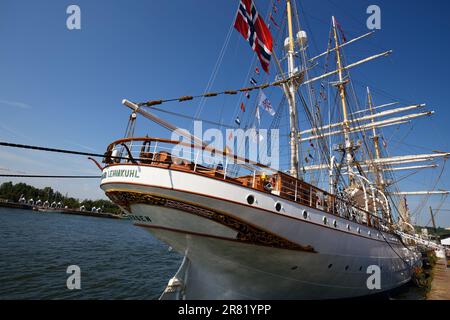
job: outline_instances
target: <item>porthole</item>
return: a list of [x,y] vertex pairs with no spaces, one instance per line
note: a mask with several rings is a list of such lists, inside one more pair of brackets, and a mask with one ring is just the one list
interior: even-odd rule
[[336,229],[338,226],[338,224],[336,220],[333,221],[333,225]]
[[305,210],[303,210],[303,214],[302,212],[303,217],[305,220],[308,219],[309,216],[307,211]]
[[345,267],[345,271],[347,271],[351,268],[348,266],[347,266]]
[[249,205],[253,205],[255,202],[255,197],[252,195],[248,195],[247,197],[247,201]]
[[298,269],[298,266],[295,266],[290,269],[294,271]]
[[328,267],[328,269],[331,269],[333,266],[333,264],[330,264]]
[[328,224],[328,220],[327,217],[323,217],[323,222],[326,226]]
[[275,207],[276,211],[280,212],[282,209],[282,204],[279,202],[278,201],[275,205]]

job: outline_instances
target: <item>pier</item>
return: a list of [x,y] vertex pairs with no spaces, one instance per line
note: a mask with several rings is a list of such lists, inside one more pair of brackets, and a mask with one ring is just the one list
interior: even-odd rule
[[0,201],[0,208],[6,208],[15,209],[28,210],[33,211],[37,213],[52,213],[67,214],[84,216],[113,219],[125,219],[126,217],[122,215],[115,214],[107,212],[95,212],[84,210],[65,208],[54,208],[31,205],[25,203],[21,203],[6,201]]
[[447,260],[441,259],[437,262],[434,271],[434,276],[430,293],[428,295],[427,300],[450,300],[450,269],[447,265]]

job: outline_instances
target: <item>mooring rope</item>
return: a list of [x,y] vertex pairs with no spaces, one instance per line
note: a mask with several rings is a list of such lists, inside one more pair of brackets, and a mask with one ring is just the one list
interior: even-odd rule
[[[84,156],[105,158],[105,154],[88,153],[79,151],[52,148],[44,147],[29,145],[16,144],[4,142],[0,142],[0,146],[14,148],[48,152],[59,153]],[[20,174],[0,174],[0,177],[7,178],[32,178],[55,179],[98,179],[102,176],[80,175],[42,175]],[[126,159],[122,157],[115,157],[111,156],[112,159]],[[94,160],[98,167],[98,163]],[[101,167],[98,168],[102,169]]]
[[102,157],[102,159],[105,155],[106,154],[89,153],[77,151],[61,149],[43,147],[30,145],[16,144],[4,142],[0,142],[0,146],[15,148],[33,150],[49,152],[60,153],[76,155],[88,156],[93,157]]

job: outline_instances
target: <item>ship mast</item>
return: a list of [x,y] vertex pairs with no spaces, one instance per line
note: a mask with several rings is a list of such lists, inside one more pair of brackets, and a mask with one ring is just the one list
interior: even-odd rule
[[[351,132],[350,123],[348,117],[347,103],[346,98],[346,92],[345,85],[347,84],[347,80],[345,79],[343,74],[344,68],[341,55],[341,47],[339,41],[337,30],[337,26],[335,17],[333,15],[332,19],[334,40],[335,40],[335,49],[337,60],[337,64],[339,80],[336,84],[340,94],[341,102],[343,117],[343,131],[345,142],[344,149],[346,156],[346,160],[349,174],[352,172],[353,158],[353,146],[352,142],[350,138],[350,130]],[[350,182],[352,182],[352,174],[349,175]]]
[[294,79],[295,71],[295,46],[293,30],[291,0],[286,0],[288,27],[289,36],[288,37],[289,45],[287,57],[288,65],[288,76],[292,79],[284,89],[288,100],[289,107],[290,129],[290,146],[291,152],[290,173],[294,178],[299,178],[299,161],[298,132],[298,121],[296,99],[297,84],[296,84]]
[[[374,146],[375,152],[375,160],[380,160],[381,158],[381,153],[379,141],[379,137],[377,131],[377,127],[374,125],[372,129],[373,136],[372,138]],[[384,184],[385,186],[383,173],[379,166],[374,164],[374,168],[373,168],[376,175],[376,180],[378,187],[380,190],[384,190]],[[367,91],[369,110],[372,116],[375,114],[371,92],[369,87],[367,87]],[[375,119],[371,120],[372,124],[376,123],[375,122]]]

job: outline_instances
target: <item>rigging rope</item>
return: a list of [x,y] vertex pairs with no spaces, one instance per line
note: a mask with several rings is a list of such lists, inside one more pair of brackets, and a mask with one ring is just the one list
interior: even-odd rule
[[202,122],[210,124],[219,126],[220,127],[224,127],[230,129],[234,129],[234,126],[227,125],[225,124],[207,120],[201,119],[175,112],[173,112],[162,109],[156,107],[152,107],[151,109],[159,112],[171,115],[178,117],[187,119],[192,120],[201,120]]
[[[440,212],[442,207],[447,199],[448,197],[448,195],[444,195],[446,196],[443,196],[441,201],[437,208],[437,209],[431,210],[436,212],[434,214],[431,212],[433,215],[435,220],[436,219]],[[430,219],[426,225],[424,226],[428,227],[431,222],[432,224],[432,220],[434,220],[430,218]],[[444,211],[443,209],[442,211]]]
[[[229,28],[226,38],[219,55],[218,60],[217,60],[212,73],[205,90],[204,94],[211,90],[213,83],[214,83],[221,66],[231,38],[233,30],[234,24],[234,22],[232,22]],[[202,97],[199,104],[196,112],[194,118],[198,118],[202,112],[205,104],[205,97]]]
[[271,87],[276,87],[281,86],[286,83],[297,79],[302,76],[296,75],[289,78],[283,80],[277,81],[271,83],[267,83],[250,87],[242,88],[235,90],[228,90],[221,92],[211,92],[200,95],[188,96],[184,96],[176,98],[153,100],[145,102],[138,103],[138,107],[151,107],[162,104],[172,102],[184,102],[191,101],[195,99],[204,98],[216,97],[222,95],[236,95],[242,93],[250,92],[261,89],[265,89]]

